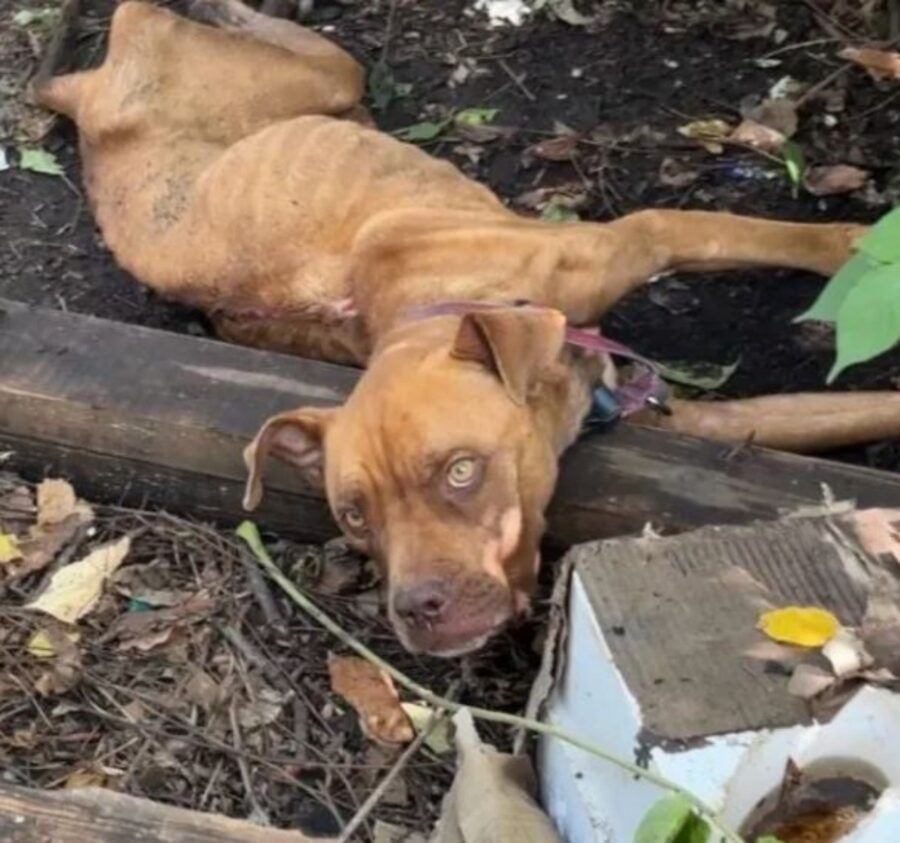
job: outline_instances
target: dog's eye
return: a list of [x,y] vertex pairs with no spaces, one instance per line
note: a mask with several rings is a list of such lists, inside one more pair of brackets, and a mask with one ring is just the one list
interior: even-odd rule
[[464,488],[468,486],[476,479],[477,475],[478,464],[474,458],[470,457],[462,457],[452,462],[447,470],[447,480],[450,486],[457,489]]
[[366,520],[362,511],[357,507],[349,507],[341,511],[341,518],[348,529],[355,533],[361,533],[365,531],[366,527]]

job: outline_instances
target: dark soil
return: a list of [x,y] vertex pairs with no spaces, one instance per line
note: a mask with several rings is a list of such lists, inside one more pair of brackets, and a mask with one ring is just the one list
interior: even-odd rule
[[[512,131],[495,140],[443,137],[429,144],[430,152],[450,158],[511,202],[534,209],[533,190],[558,189],[575,200],[582,218],[604,220],[644,207],[692,207],[799,220],[876,220],[900,195],[900,87],[874,81],[836,56],[842,46],[891,36],[887,2],[864,4],[850,0],[687,2],[652,0],[594,2],[595,22],[587,27],[570,26],[541,13],[520,27],[490,28],[484,15],[462,0],[319,2],[307,22],[333,37],[369,66],[382,65],[378,93],[391,101],[376,114],[383,129],[394,130],[465,107],[499,108],[495,123]],[[832,337],[825,325],[792,325],[792,318],[812,302],[822,281],[802,272],[764,271],[666,280],[633,296],[608,317],[606,330],[658,359],[741,363],[721,394],[731,397],[822,388],[832,356]],[[171,330],[204,333],[207,327],[199,314],[159,301],[115,265],[96,231],[81,191],[74,131],[59,121],[42,143],[65,165],[66,180],[11,168],[0,174],[0,296]],[[716,156],[676,133],[679,125],[713,116],[736,122],[742,104],[764,98],[773,84],[788,76],[809,88],[796,138],[811,164],[853,163],[872,171],[868,187],[849,195],[821,198],[794,189],[781,166],[753,152],[730,148]],[[4,87],[16,94],[33,67],[41,34],[13,26],[2,37]],[[82,11],[75,66],[98,62],[110,8],[97,0]],[[900,354],[894,353],[843,375],[839,388],[893,388],[900,373]],[[566,130],[583,133],[575,161],[551,162],[523,154],[530,145]],[[900,447],[880,445],[836,456],[891,469],[900,467]],[[6,103],[0,125],[12,139],[35,126]],[[697,174],[690,182],[668,187],[661,171]],[[0,0],[5,20],[14,4]],[[6,149],[15,162],[14,144]]]

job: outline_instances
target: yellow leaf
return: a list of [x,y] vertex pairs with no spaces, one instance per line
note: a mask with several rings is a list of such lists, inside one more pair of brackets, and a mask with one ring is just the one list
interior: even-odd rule
[[125,536],[115,542],[100,546],[82,559],[62,568],[53,575],[47,588],[38,598],[28,604],[26,608],[41,610],[65,623],[73,624],[93,608],[101,594],[104,582],[121,564],[130,549],[130,538]]
[[840,629],[840,622],[830,611],[816,607],[804,607],[792,606],[766,612],[760,616],[758,627],[769,637],[782,643],[818,649],[828,642]]
[[[45,630],[38,630],[31,637],[28,642],[27,647],[28,651],[35,657],[41,659],[51,658],[57,655],[57,648],[50,634]],[[76,631],[70,631],[65,633],[65,637],[69,642],[75,643],[79,640],[80,636]]]
[[22,555],[20,551],[18,541],[14,535],[4,533],[0,533],[0,563],[9,563],[21,558]]

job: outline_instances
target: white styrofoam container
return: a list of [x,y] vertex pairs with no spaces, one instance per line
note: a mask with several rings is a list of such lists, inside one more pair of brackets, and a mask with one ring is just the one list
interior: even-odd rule
[[[821,769],[823,775],[851,774],[863,768],[885,786],[876,806],[859,826],[845,837],[846,843],[900,843],[900,694],[869,687],[862,689],[829,723],[711,736],[699,746],[673,750],[653,747],[648,761],[653,770],[695,794],[719,813],[725,825],[738,829],[761,799],[780,784],[789,758],[805,770]],[[571,593],[565,676],[550,701],[545,720],[633,761],[640,750],[641,712],[613,660],[576,569]],[[539,766],[543,803],[567,843],[632,843],[637,826],[649,808],[663,795],[659,788],[563,742],[544,737],[539,748]]]

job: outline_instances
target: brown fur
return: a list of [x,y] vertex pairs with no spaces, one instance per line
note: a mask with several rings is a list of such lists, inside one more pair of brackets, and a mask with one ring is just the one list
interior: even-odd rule
[[[98,70],[51,79],[36,92],[40,100],[78,122],[88,194],[107,243],[120,263],[161,294],[205,309],[223,336],[233,341],[369,367],[351,398],[337,411],[300,410],[270,419],[248,451],[248,504],[259,500],[261,467],[268,452],[293,462],[313,482],[324,482],[335,515],[353,541],[381,561],[391,589],[390,610],[398,633],[411,648],[446,654],[473,648],[526,604],[534,585],[543,512],[555,483],[557,455],[574,439],[594,384],[613,375],[607,361],[584,360],[563,347],[563,323],[593,324],[627,292],[663,272],[778,265],[831,273],[844,261],[861,230],[858,226],[794,224],[699,212],[643,211],[610,224],[556,224],[520,217],[452,166],[375,130],[360,104],[364,72],[349,55],[309,30],[256,14],[235,0],[203,0],[196,9],[221,27],[203,26],[141,2],[123,2],[114,15],[108,57]],[[672,418],[645,416],[637,421],[733,442],[753,435],[758,443],[804,451],[900,434],[900,396],[890,393],[770,397],[715,405],[675,402]],[[526,298],[543,306],[409,321],[408,308],[451,300],[510,301]],[[465,490],[450,482],[472,473]]]

